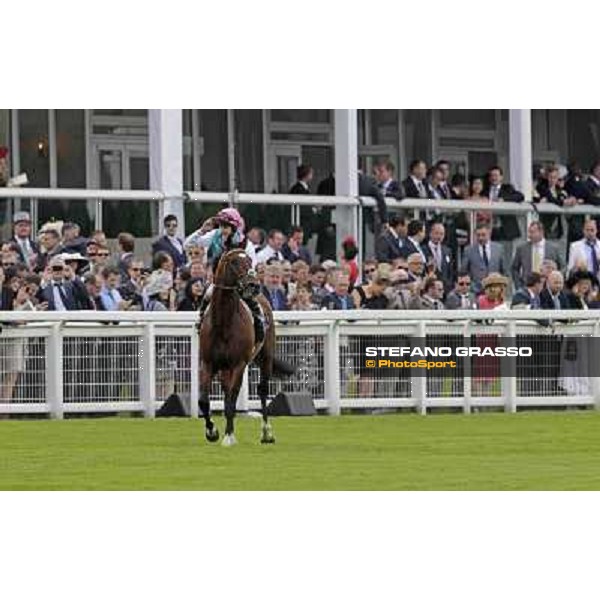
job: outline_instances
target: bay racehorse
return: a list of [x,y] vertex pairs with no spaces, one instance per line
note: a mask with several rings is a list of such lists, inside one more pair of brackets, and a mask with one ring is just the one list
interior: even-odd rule
[[226,428],[222,444],[229,447],[237,442],[234,433],[234,421],[237,400],[246,367],[253,361],[260,368],[260,378],[258,389],[262,411],[262,425],[261,444],[274,443],[275,439],[267,416],[267,403],[269,380],[274,375],[291,375],[295,369],[275,357],[275,330],[272,311],[267,299],[261,294],[256,297],[265,315],[265,335],[263,343],[256,343],[252,313],[241,296],[249,278],[249,272],[252,266],[250,259],[243,249],[235,249],[226,253],[220,258],[214,278],[214,288],[210,303],[200,326],[200,396],[199,405],[205,421],[205,437],[210,442],[217,442],[220,434],[211,418],[209,394],[213,378],[219,373],[224,396]]

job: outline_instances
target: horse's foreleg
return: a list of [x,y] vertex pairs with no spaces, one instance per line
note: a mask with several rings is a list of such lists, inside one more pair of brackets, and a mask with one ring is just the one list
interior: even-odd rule
[[223,445],[232,445],[236,443],[236,439],[234,433],[234,422],[238,397],[242,382],[245,366],[233,369],[227,373],[223,380],[223,385],[225,392],[225,406],[226,428],[225,436],[223,441]]
[[200,391],[199,406],[205,421],[205,436],[208,442],[216,442],[219,438],[219,432],[211,418],[209,396],[212,377],[212,373],[207,365],[203,364],[201,367],[200,386]]

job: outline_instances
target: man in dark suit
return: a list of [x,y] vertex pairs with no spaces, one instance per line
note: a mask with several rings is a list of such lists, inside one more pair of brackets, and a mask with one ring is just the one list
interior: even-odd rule
[[404,191],[401,184],[396,180],[393,177],[395,170],[394,164],[389,160],[379,162],[374,166],[373,170],[375,178],[385,198],[386,197],[392,197],[399,201],[404,197]]
[[314,171],[312,167],[308,164],[304,164],[297,167],[297,180],[294,184],[289,191],[290,194],[310,194],[309,185],[313,179],[314,175]]
[[443,244],[445,237],[445,228],[442,223],[436,222],[431,225],[429,233],[429,240],[421,246],[424,252],[428,263],[433,262],[435,268],[434,272],[437,278],[443,282],[446,294],[452,289],[454,282],[454,269],[451,251],[448,246]]
[[[545,310],[566,310],[570,308],[570,303],[567,295],[564,291],[564,279],[561,271],[552,271],[547,278],[546,285],[540,294],[540,300],[541,308]],[[548,382],[547,387],[560,393],[558,385],[558,378],[560,373],[562,336],[556,335],[546,337],[544,354],[546,358],[544,360],[545,368],[541,376]],[[538,323],[543,326],[548,326],[552,322],[544,320]]]
[[75,298],[72,286],[64,277],[64,269],[65,265],[64,260],[57,256],[52,258],[50,262],[51,276],[51,280],[41,292],[41,299],[49,304],[47,310],[52,311],[61,311],[76,310],[79,308]]
[[352,297],[349,293],[349,288],[350,282],[348,276],[342,272],[339,272],[336,277],[334,291],[326,295],[322,300],[320,307],[329,310],[350,310],[355,308],[354,302]]
[[130,264],[134,257],[135,243],[135,239],[132,234],[125,232],[120,232],[117,238],[119,256],[117,265],[121,274],[122,280],[127,277]]
[[[494,166],[488,171],[487,184],[483,191],[483,195],[488,197],[493,202],[511,202],[520,203],[524,201],[524,197],[522,193],[516,190],[511,184],[503,183],[503,170],[498,166]],[[495,217],[494,222],[492,236],[494,240],[501,241],[511,241],[520,237],[520,232],[517,219],[513,214],[500,217]]]
[[446,160],[438,160],[435,165],[436,170],[440,173],[441,177],[438,187],[440,193],[444,199],[451,199],[454,197],[454,193],[450,183],[450,163]]
[[422,248],[422,244],[426,236],[425,231],[425,226],[423,222],[418,220],[414,220],[409,222],[407,230],[407,236],[401,249],[401,257],[406,258],[412,254],[417,253],[421,255],[424,263],[428,260]]
[[363,174],[359,169],[358,174],[358,191],[360,197],[371,197],[375,199],[376,203],[376,210],[373,215],[372,225],[373,231],[377,236],[383,230],[388,221],[387,207],[384,194],[374,178]]
[[522,308],[529,307],[532,309],[540,309],[541,305],[540,294],[543,288],[543,279],[540,273],[533,272],[528,275],[526,282],[526,286],[517,290],[512,299],[511,308]]
[[58,231],[54,227],[45,225],[40,232],[41,240],[41,245],[45,251],[44,253],[40,252],[37,254],[35,270],[42,273],[52,259],[60,254],[65,250],[61,242],[60,235]]
[[456,284],[454,290],[449,293],[446,298],[445,307],[450,310],[455,310],[462,309],[469,310],[477,308],[475,295],[470,291],[471,279],[468,273],[461,271],[458,275]]
[[429,197],[428,188],[426,181],[427,171],[427,166],[424,160],[416,159],[409,164],[409,176],[402,183],[406,197],[409,198],[417,198],[426,199]]
[[498,243],[491,241],[491,231],[489,225],[485,224],[480,224],[476,230],[476,236],[477,242],[469,246],[465,249],[462,268],[469,274],[473,283],[473,290],[477,293],[482,290],[482,280],[491,273],[499,273],[504,275],[506,271],[504,263],[502,246]]
[[272,310],[276,311],[285,310],[288,308],[286,296],[282,288],[282,272],[279,264],[270,264],[265,267],[264,285],[260,290],[270,303]]
[[298,260],[302,260],[311,266],[312,262],[312,258],[309,250],[303,245],[304,235],[303,227],[298,226],[293,226],[287,240],[283,246],[281,251],[285,260],[287,260],[292,264]]
[[511,267],[512,277],[516,288],[520,288],[524,286],[529,275],[533,272],[541,273],[543,260],[553,260],[561,271],[564,267],[564,262],[559,248],[544,238],[544,225],[540,222],[531,222],[528,228],[528,241],[518,246]]
[[29,213],[20,211],[15,213],[13,220],[13,236],[10,240],[18,250],[19,260],[30,268],[35,265],[36,256],[39,254],[39,247],[35,241],[31,238],[31,221]]
[[181,267],[185,265],[187,261],[182,239],[177,237],[178,220],[175,215],[167,215],[164,219],[165,235],[161,237],[152,244],[152,253],[155,254],[160,251],[163,251],[170,255],[173,261],[174,269],[174,273]]
[[376,239],[376,257],[379,262],[385,262],[390,263],[397,258],[402,257],[402,249],[405,242],[405,238],[407,231],[405,218],[397,214],[392,214],[389,219],[388,228]]

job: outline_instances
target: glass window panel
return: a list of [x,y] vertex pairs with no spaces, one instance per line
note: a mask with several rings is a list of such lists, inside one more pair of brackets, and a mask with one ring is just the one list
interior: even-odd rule
[[280,122],[311,123],[327,123],[331,122],[331,109],[271,109],[270,114],[271,121]]
[[227,111],[203,109],[199,111],[199,127],[203,148],[203,154],[201,158],[201,190],[206,191],[228,192],[228,161],[227,138]]
[[21,171],[26,173],[31,187],[49,187],[49,162],[48,139],[48,110],[20,109],[18,114],[19,124],[20,159]]
[[443,127],[454,127],[478,129],[495,129],[495,109],[489,109],[487,110],[440,110],[440,125]]
[[84,110],[56,110],[56,140],[57,162],[57,179],[58,187],[75,188],[86,188],[86,158],[85,135],[85,115]]

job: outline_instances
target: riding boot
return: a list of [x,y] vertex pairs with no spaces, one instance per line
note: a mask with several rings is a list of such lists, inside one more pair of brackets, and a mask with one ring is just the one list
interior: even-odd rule
[[253,297],[248,297],[244,299],[251,311],[254,319],[254,326],[256,343],[260,343],[264,340],[265,334],[265,330],[263,320],[263,316],[258,301]]
[[202,322],[205,313],[208,306],[209,306],[214,287],[212,283],[205,293],[202,299],[199,309],[199,327]]

